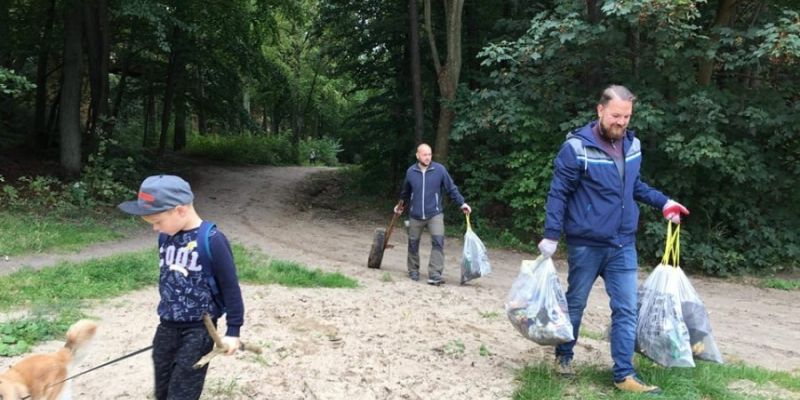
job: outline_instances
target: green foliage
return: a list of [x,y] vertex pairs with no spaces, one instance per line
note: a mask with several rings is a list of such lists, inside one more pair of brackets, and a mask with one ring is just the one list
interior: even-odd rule
[[58,311],[54,317],[39,313],[35,313],[29,316],[0,323],[0,356],[7,357],[19,355],[29,352],[33,346],[42,341],[56,339],[62,339],[69,327],[80,318],[84,317],[80,312],[63,309]]
[[12,70],[0,66],[0,93],[6,95],[15,96],[27,91],[34,89],[35,85],[31,83],[23,76],[17,74]]
[[131,196],[135,192],[131,189],[135,184],[130,180],[140,175],[139,169],[148,166],[143,164],[137,166],[132,156],[109,156],[109,150],[116,142],[105,138],[100,138],[97,152],[89,155],[81,177],[73,182],[64,182],[52,176],[19,177],[15,185],[8,183],[0,175],[0,210],[4,209],[23,212],[41,216],[72,217],[95,212],[96,208],[112,206]]
[[158,269],[152,267],[157,255],[154,248],[153,250],[121,255],[79,263],[64,262],[52,267],[37,271],[28,268],[0,277],[0,310],[32,306],[52,307],[61,303],[75,303],[83,300],[107,298],[112,297],[153,284],[157,281]]
[[255,255],[249,257],[256,257],[255,262],[247,262],[240,265],[238,260],[243,257],[241,252],[235,252],[240,280],[244,282],[265,284],[274,283],[289,287],[315,287],[338,288],[357,288],[359,282],[340,273],[327,273],[319,269],[311,270],[299,263],[274,259],[267,262]]
[[777,289],[789,291],[796,290],[800,289],[800,280],[794,279],[771,278],[764,280],[763,285],[764,287]]
[[479,355],[482,357],[488,357],[493,355],[493,353],[483,344],[481,344],[479,348]]
[[39,215],[27,212],[16,212],[0,211],[0,232],[13,232],[13,235],[7,235],[0,243],[0,256],[13,256],[21,254],[40,253],[48,250],[57,249],[76,250],[90,244],[117,239],[132,227],[134,221],[128,218],[115,218],[117,214],[112,214],[112,218],[95,213],[73,218],[68,218],[52,215]]
[[324,137],[322,138],[308,138],[301,141],[299,145],[299,162],[302,164],[311,164],[312,152],[315,160],[314,164],[332,166],[336,166],[339,164],[337,156],[343,150],[339,140],[334,138]]
[[211,159],[227,161],[237,163],[246,163],[268,165],[283,165],[292,163],[291,143],[287,135],[267,136],[248,134],[239,135],[195,135],[189,138],[185,152],[191,154]]
[[[602,3],[602,18],[595,22],[587,20],[581,3],[564,3],[535,15],[527,32],[514,40],[501,40],[485,46],[479,55],[487,73],[481,87],[460,98],[456,104],[459,120],[455,126],[453,152],[458,159],[456,174],[465,177],[464,191],[478,209],[526,243],[541,232],[544,202],[550,178],[551,162],[566,132],[590,121],[601,89],[611,83],[623,83],[638,96],[631,125],[643,143],[644,162],[641,179],[688,206],[692,213],[686,220],[682,262],[686,269],[722,276],[747,272],[774,272],[798,266],[800,239],[796,231],[800,218],[792,209],[799,199],[800,121],[796,63],[799,59],[800,27],[796,12],[775,6],[760,13],[749,10],[726,26],[708,30],[703,21],[712,20],[717,7],[704,7],[693,1],[634,0]],[[657,211],[642,210],[639,253],[652,261],[663,245],[663,221]],[[698,59],[714,61],[711,86],[698,81]]]

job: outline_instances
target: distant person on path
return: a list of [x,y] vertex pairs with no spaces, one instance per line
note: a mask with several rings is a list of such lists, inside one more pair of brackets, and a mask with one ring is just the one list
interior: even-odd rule
[[317,155],[315,150],[311,150],[311,151],[309,154],[309,160],[311,165],[316,165]]
[[419,246],[423,229],[427,227],[431,237],[432,248],[428,268],[428,284],[439,285],[445,283],[442,275],[444,264],[444,222],[442,196],[442,192],[446,193],[451,199],[466,214],[471,213],[471,208],[465,201],[446,169],[443,165],[432,161],[432,151],[430,146],[424,143],[417,146],[416,156],[417,162],[410,166],[407,170],[404,182],[399,196],[400,201],[394,208],[395,214],[401,214],[408,205],[410,220],[408,230],[409,237],[407,263],[409,278],[417,282],[420,276],[419,271],[420,267]]
[[556,369],[564,376],[574,375],[572,361],[582,318],[589,294],[596,279],[602,276],[610,300],[611,320],[610,342],[615,387],[630,392],[661,393],[658,387],[645,384],[637,376],[632,363],[636,338],[637,312],[637,256],[635,244],[639,216],[638,201],[663,211],[664,218],[680,224],[681,215],[690,213],[685,207],[644,183],[639,177],[642,158],[640,142],[627,127],[633,111],[635,96],[624,86],[613,85],[605,89],[596,108],[598,119],[568,134],[554,162],[554,171],[547,200],[544,237],[537,246],[544,257],[553,256],[563,231],[565,235],[569,268],[567,298],[569,313],[576,340],[555,347]]
[[159,175],[146,178],[140,186],[138,199],[121,203],[118,207],[128,214],[140,216],[159,233],[159,286],[160,300],[157,310],[160,321],[154,337],[152,354],[155,376],[155,399],[160,400],[196,400],[201,396],[208,365],[194,370],[193,365],[213,349],[214,343],[201,319],[206,312],[215,323],[225,313],[227,331],[223,341],[227,348],[227,355],[233,354],[240,348],[239,333],[244,320],[244,308],[235,265],[229,244],[225,236],[210,223],[201,219],[193,207],[193,196],[189,183],[177,176]]

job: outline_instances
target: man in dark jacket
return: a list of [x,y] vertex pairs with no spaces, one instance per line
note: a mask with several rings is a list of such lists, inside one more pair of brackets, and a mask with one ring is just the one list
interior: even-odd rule
[[400,214],[408,207],[410,220],[408,230],[409,236],[407,264],[410,279],[418,282],[420,265],[419,248],[420,239],[423,229],[427,227],[431,236],[432,247],[428,269],[429,276],[428,284],[439,285],[444,283],[442,276],[444,265],[444,223],[443,214],[442,191],[448,194],[453,202],[458,205],[465,214],[469,214],[472,210],[467,204],[444,166],[432,161],[432,151],[429,145],[423,143],[418,145],[416,154],[417,162],[409,167],[399,196],[400,201],[394,209],[395,213]]
[[543,256],[551,257],[563,232],[565,236],[569,265],[567,299],[569,312],[576,340],[557,346],[555,351],[558,371],[563,375],[574,375],[571,363],[584,309],[591,289],[598,276],[603,278],[610,301],[612,325],[610,336],[614,383],[622,391],[660,393],[659,387],[644,384],[637,376],[632,363],[636,336],[637,314],[637,258],[635,242],[639,216],[637,201],[662,210],[665,218],[679,224],[681,214],[690,214],[686,208],[640,180],[641,146],[633,131],[626,129],[632,114],[635,97],[626,87],[614,85],[605,89],[597,107],[598,120],[570,133],[554,161],[554,172],[547,200],[544,237],[538,246]]

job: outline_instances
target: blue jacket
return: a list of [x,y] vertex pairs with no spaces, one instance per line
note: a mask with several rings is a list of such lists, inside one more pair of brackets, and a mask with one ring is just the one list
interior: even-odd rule
[[452,201],[460,207],[466,202],[444,166],[432,161],[424,173],[416,162],[407,169],[405,179],[399,197],[404,203],[410,217],[419,220],[427,220],[443,212],[442,197],[442,190],[449,195]]
[[640,170],[642,159],[640,143],[632,131],[627,131],[623,139],[624,169],[624,181],[620,176],[612,157],[604,151],[591,131],[598,122],[594,121],[568,135],[554,162],[554,172],[547,200],[544,238],[559,240],[563,230],[568,244],[595,246],[622,246],[634,243],[638,225],[639,214],[638,201],[660,209],[668,200],[666,196],[640,180]]

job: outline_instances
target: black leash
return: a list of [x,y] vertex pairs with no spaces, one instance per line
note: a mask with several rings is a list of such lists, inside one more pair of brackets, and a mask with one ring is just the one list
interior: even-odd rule
[[[65,379],[56,383],[48,384],[47,387],[59,385],[67,381],[90,372],[120,361],[125,359],[139,354],[152,349],[154,347],[151,345],[146,347],[125,355],[112,360],[102,364],[68,377]],[[30,399],[31,395],[26,395],[28,396],[22,397],[22,400]]]

